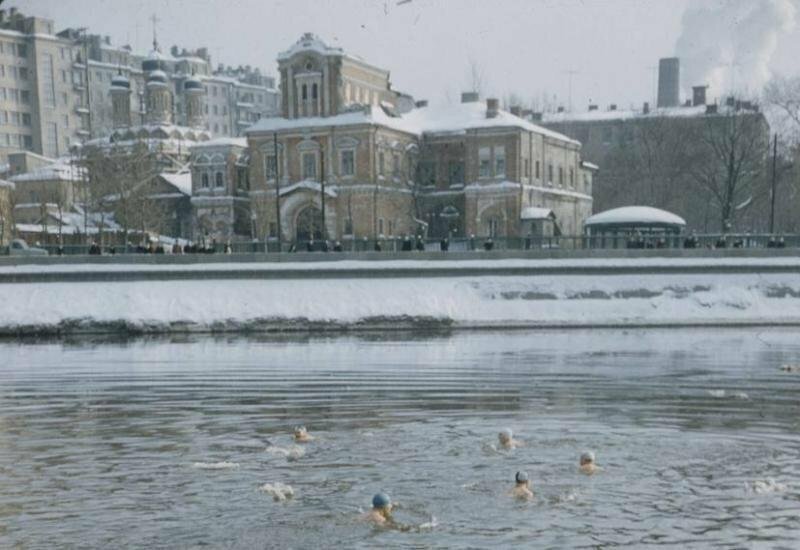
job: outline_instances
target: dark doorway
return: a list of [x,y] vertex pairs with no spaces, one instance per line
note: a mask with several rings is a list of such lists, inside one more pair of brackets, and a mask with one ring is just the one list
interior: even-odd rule
[[322,240],[321,210],[315,207],[309,206],[302,210],[298,216],[296,222],[296,241]]

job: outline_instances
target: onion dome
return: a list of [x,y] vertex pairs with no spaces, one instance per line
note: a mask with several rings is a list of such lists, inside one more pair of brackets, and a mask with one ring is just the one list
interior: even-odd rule
[[130,83],[127,77],[120,73],[113,77],[111,84],[111,88],[119,88],[130,89]]
[[183,86],[186,91],[192,90],[203,90],[203,86],[202,82],[193,75],[191,75],[185,80]]
[[167,85],[167,76],[165,72],[161,70],[154,70],[148,75],[147,80],[147,85]]
[[146,59],[142,63],[142,70],[146,72],[156,71],[165,69],[166,65],[164,57],[159,50],[155,49],[150,52],[150,53]]

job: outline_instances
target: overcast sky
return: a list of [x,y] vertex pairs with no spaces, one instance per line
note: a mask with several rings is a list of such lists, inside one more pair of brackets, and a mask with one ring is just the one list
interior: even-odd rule
[[[157,13],[159,42],[166,51],[173,44],[189,48],[208,46],[214,63],[249,64],[275,74],[277,53],[288,48],[303,32],[314,32],[330,45],[341,47],[391,71],[392,87],[432,101],[456,100],[469,84],[469,68],[471,59],[484,72],[484,95],[505,96],[512,92],[526,99],[557,95],[560,103],[567,105],[571,70],[573,108],[584,111],[590,100],[604,106],[617,102],[621,107],[654,100],[654,69],[659,57],[674,55],[686,6],[715,9],[744,0],[410,0],[318,0],[26,0],[22,2],[6,2],[4,6],[17,5],[25,13],[54,18],[57,30],[69,26],[88,26],[92,32],[111,35],[114,44],[130,43],[138,50],[149,50],[152,37],[151,14]],[[800,32],[795,25],[783,31],[768,62],[770,70],[786,74],[800,74]],[[736,21],[716,32],[737,34]],[[785,2],[797,4],[800,0],[758,0],[764,2]]]

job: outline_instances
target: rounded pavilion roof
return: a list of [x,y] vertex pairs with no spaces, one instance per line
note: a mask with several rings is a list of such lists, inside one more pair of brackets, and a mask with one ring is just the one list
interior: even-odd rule
[[598,228],[603,226],[620,228],[655,227],[662,227],[679,229],[687,225],[684,219],[670,212],[653,207],[643,206],[626,206],[605,211],[589,217],[585,222],[584,226]]

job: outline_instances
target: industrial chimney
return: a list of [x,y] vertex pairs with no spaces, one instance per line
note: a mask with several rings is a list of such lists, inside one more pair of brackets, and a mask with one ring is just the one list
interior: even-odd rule
[[706,91],[709,86],[692,86],[693,96],[692,105],[697,106],[706,105]]
[[479,101],[479,96],[478,92],[469,91],[471,92],[462,92],[461,97],[461,103],[468,103],[475,102]]
[[657,99],[657,108],[679,106],[680,84],[680,63],[678,58],[674,57],[672,58],[663,58],[659,60],[658,92]]
[[487,98],[486,103],[487,108],[486,113],[486,118],[494,118],[498,115],[499,109],[499,102],[497,98]]

